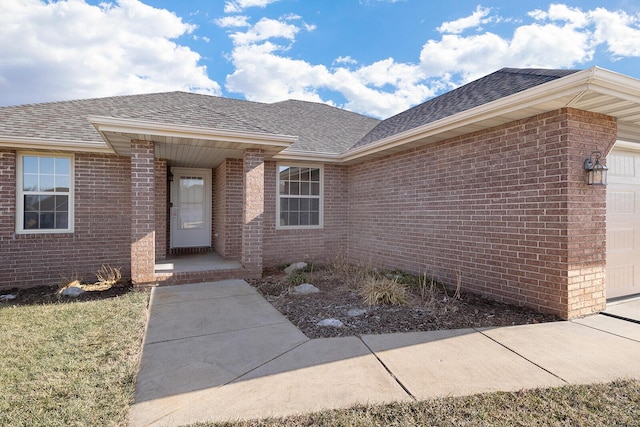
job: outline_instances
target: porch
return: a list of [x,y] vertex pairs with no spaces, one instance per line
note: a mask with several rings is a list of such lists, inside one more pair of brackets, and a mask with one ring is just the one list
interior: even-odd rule
[[225,259],[215,252],[212,251],[204,253],[172,255],[162,260],[156,260],[154,270],[155,280],[158,285],[173,285],[180,284],[222,280],[237,278],[246,278],[250,277],[252,272],[244,268],[240,262]]

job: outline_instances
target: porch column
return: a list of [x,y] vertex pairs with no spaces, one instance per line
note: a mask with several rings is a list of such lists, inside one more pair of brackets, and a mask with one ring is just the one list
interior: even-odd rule
[[244,267],[252,273],[257,275],[262,273],[263,263],[263,223],[264,201],[264,151],[256,149],[245,149],[243,160],[244,165],[243,198],[243,217],[242,240],[242,263]]
[[136,286],[149,286],[155,284],[155,177],[154,145],[153,141],[132,141],[131,146],[131,269],[132,282]]

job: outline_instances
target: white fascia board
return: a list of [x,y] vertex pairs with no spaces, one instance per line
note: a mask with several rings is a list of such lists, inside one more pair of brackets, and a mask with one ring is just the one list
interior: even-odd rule
[[530,107],[539,104],[568,96],[574,99],[583,92],[589,89],[589,84],[594,78],[596,71],[602,70],[594,67],[561,78],[470,109],[383,139],[372,144],[368,144],[345,153],[342,157],[342,161],[349,161],[384,150],[406,144],[416,140],[435,135],[453,129]]
[[98,116],[89,116],[88,119],[103,137],[105,132],[131,133],[180,138],[187,138],[207,140],[218,140],[253,145],[261,145],[281,147],[285,148],[297,141],[298,137],[289,135],[263,133],[214,129],[191,126],[159,123],[154,122]]
[[273,159],[278,160],[283,160],[299,162],[311,162],[334,163],[341,163],[341,155],[332,153],[320,153],[299,151],[287,150],[286,149],[273,156]]
[[112,154],[116,153],[106,144],[102,143],[95,143],[67,140],[63,140],[23,137],[12,137],[0,136],[0,147],[5,147],[14,149],[45,150],[52,150],[74,152],[82,152],[95,153]]

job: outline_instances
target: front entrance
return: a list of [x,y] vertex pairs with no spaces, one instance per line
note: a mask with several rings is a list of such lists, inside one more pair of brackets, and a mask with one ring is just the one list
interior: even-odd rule
[[618,143],[607,157],[607,165],[609,169],[609,180],[607,188],[607,288],[606,295],[607,299],[640,293],[640,149],[629,143]]
[[170,243],[171,248],[211,247],[211,178],[212,174],[210,169],[171,168],[173,179],[171,184]]

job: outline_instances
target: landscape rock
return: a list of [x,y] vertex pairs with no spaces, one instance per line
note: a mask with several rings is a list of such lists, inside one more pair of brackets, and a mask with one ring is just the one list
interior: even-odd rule
[[340,328],[344,326],[343,322],[342,322],[338,319],[332,318],[328,318],[330,319],[325,319],[317,323],[317,326],[326,327],[333,327]]
[[16,298],[16,295],[14,294],[7,294],[3,295],[0,295],[0,301],[6,301],[11,300]]
[[295,271],[300,270],[301,270],[307,267],[307,263],[303,262],[297,262],[290,265],[286,268],[285,267],[284,271],[286,274],[290,274]]
[[308,283],[305,283],[294,287],[294,293],[297,294],[308,294],[319,293],[320,291],[318,288],[313,285]]
[[66,297],[75,298],[81,295],[85,292],[82,288],[76,286],[72,286],[64,289],[60,292],[60,295]]
[[354,309],[350,309],[347,314],[350,317],[357,317],[367,313],[367,311],[366,309],[356,308],[352,308]]

